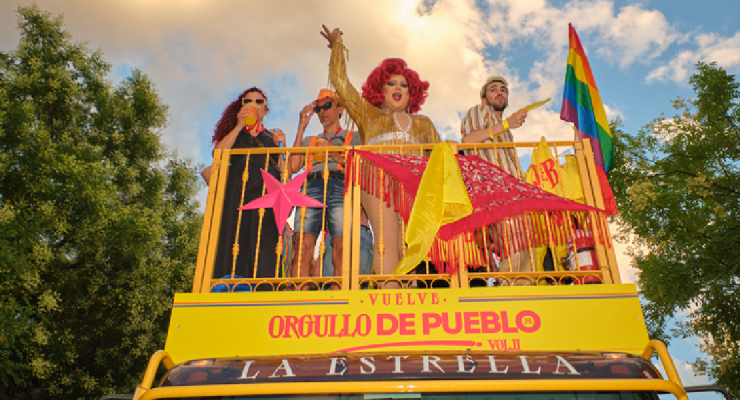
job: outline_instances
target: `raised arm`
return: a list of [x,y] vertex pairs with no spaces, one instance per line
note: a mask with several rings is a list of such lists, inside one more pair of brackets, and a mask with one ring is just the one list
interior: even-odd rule
[[489,126],[490,122],[481,127],[477,126],[471,115],[471,111],[469,111],[467,116],[463,120],[461,124],[461,143],[482,143],[492,137],[496,137],[504,133],[507,129],[513,130],[522,126],[527,115],[527,111],[523,109],[510,116],[506,121],[506,126],[502,123],[497,123]]
[[324,25],[322,34],[329,42],[329,47],[331,48],[330,69],[330,79],[338,95],[343,106],[357,125],[363,143],[366,143],[365,131],[368,117],[373,113],[378,112],[377,108],[365,100],[356,89],[349,81],[346,70],[346,63],[344,55],[345,48],[342,39],[342,32],[337,28],[330,32]]
[[[295,141],[292,147],[302,147],[302,143],[305,131],[309,123],[311,118],[314,114],[313,109],[313,103],[308,103],[301,111],[299,115],[299,123]],[[290,173],[296,173],[302,169],[304,165],[306,156],[301,153],[291,153],[289,160]]]

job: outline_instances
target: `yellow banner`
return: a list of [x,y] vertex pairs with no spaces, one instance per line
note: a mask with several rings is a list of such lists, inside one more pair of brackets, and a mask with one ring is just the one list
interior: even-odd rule
[[284,292],[209,294],[176,294],[166,348],[177,363],[192,359],[254,356],[430,350],[559,351],[611,351],[641,354],[648,338],[636,289],[633,284],[530,287],[505,287],[427,290],[373,290],[334,292]]

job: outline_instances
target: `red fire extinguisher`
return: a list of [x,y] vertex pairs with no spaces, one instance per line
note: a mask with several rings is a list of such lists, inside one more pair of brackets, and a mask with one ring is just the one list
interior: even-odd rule
[[[570,264],[571,270],[576,270],[577,266],[580,271],[599,271],[600,269],[596,256],[595,249],[595,242],[591,232],[586,232],[581,230],[577,230],[575,236],[575,243],[576,251],[574,257],[572,243],[569,247],[570,259]],[[601,278],[592,275],[578,277],[580,284],[597,284],[601,283]],[[575,258],[575,257],[577,257],[577,264]]]

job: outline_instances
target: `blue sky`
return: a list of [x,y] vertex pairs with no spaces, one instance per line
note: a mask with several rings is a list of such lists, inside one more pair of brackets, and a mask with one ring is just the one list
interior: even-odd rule
[[[620,115],[626,132],[634,133],[662,113],[673,116],[672,99],[693,97],[688,81],[696,61],[716,62],[735,75],[740,71],[740,2],[734,0],[710,1],[436,0],[326,0],[322,1],[162,0],[110,0],[94,2],[79,0],[34,0],[41,9],[64,14],[66,27],[76,39],[101,50],[113,66],[111,80],[119,81],[130,74],[131,68],[140,68],[153,79],[164,102],[170,105],[170,124],[161,137],[172,149],[202,165],[211,163],[210,137],[222,110],[241,91],[254,85],[265,89],[272,110],[265,123],[270,128],[283,128],[292,144],[300,111],[328,81],[328,48],[319,33],[322,24],[343,29],[349,54],[348,70],[351,81],[359,88],[370,70],[386,57],[402,57],[431,85],[429,98],[422,108],[445,138],[456,139],[459,131],[459,115],[478,102],[477,93],[487,75],[505,75],[510,83],[510,112],[550,96],[554,101],[532,113],[523,127],[515,132],[516,141],[537,141],[542,136],[555,141],[572,139],[572,127],[558,118],[567,55],[568,23],[573,23],[580,36],[610,119]],[[32,0],[0,0],[0,51],[15,50],[19,39],[14,11],[18,5],[32,4]],[[670,347],[686,384],[705,383],[681,366],[697,357],[696,340],[674,341]],[[634,279],[627,256],[619,255],[623,278]],[[318,133],[321,125],[312,121],[308,131]]]

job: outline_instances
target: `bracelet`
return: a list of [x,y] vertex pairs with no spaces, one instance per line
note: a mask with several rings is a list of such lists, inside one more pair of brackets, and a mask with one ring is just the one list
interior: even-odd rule
[[509,130],[509,126],[508,119],[505,119],[502,123],[504,129],[503,130],[504,132],[508,130]]
[[343,51],[345,52],[347,57],[347,61],[349,61],[349,51],[346,47],[343,42],[339,42],[342,46],[343,47]]
[[494,138],[492,131],[492,127],[490,125],[488,129],[489,133],[489,137],[492,142]]

